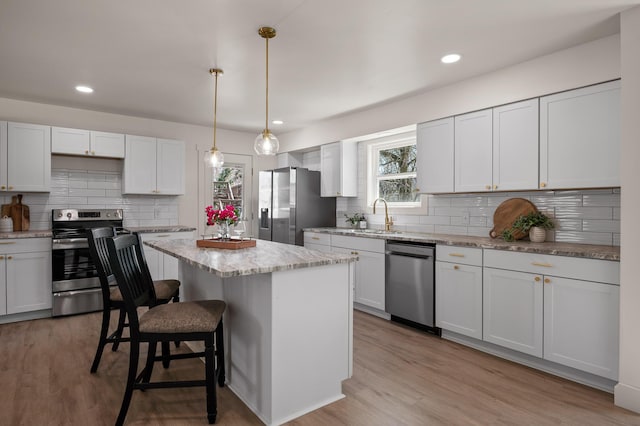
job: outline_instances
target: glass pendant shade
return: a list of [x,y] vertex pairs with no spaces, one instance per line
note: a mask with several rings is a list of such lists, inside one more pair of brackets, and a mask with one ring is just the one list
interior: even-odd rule
[[266,129],[258,135],[255,140],[254,145],[254,149],[257,154],[260,155],[272,156],[277,154],[279,149],[279,141],[276,136],[271,133],[268,129]]
[[210,150],[205,152],[204,160],[207,166],[215,168],[223,167],[222,166],[224,163],[224,155],[217,148],[213,148]]

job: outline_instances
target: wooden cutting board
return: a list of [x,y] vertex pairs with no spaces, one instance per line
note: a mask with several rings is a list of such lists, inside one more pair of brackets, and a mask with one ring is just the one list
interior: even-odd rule
[[[489,234],[491,238],[499,237],[505,229],[510,229],[517,218],[522,215],[537,211],[536,207],[531,201],[521,198],[512,198],[501,203],[496,210],[493,219],[494,226]],[[514,239],[516,240],[524,238],[527,234],[515,229],[513,235]]]
[[[22,204],[22,194],[17,194],[17,203],[11,205],[11,212],[10,216],[13,221],[13,228],[14,232],[23,231],[28,231],[30,224],[30,216],[29,207]],[[13,196],[12,199],[13,202]]]
[[12,195],[12,200],[10,204],[4,204],[1,206],[0,217],[5,217],[3,216],[11,217],[11,209],[13,205],[17,204],[17,195]]

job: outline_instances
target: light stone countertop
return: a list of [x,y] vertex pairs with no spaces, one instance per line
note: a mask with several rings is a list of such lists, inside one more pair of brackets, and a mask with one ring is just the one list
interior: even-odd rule
[[357,256],[337,253],[326,253],[307,249],[303,247],[261,240],[257,240],[256,247],[232,250],[209,248],[198,248],[194,239],[177,239],[175,240],[149,241],[144,244],[194,266],[222,277],[228,277],[246,275],[251,275],[318,266],[352,262],[357,260]]
[[52,230],[32,230],[30,231],[8,232],[4,233],[0,233],[0,239],[10,239],[33,238],[52,238]]
[[593,245],[557,242],[534,243],[527,241],[506,242],[500,239],[494,239],[487,237],[481,237],[441,234],[435,234],[408,232],[395,232],[375,233],[374,229],[366,232],[345,228],[305,228],[305,232],[313,232],[392,240],[420,242],[470,247],[535,253],[587,258],[615,261],[620,261],[620,246]]
[[157,226],[148,226],[128,227],[124,227],[125,230],[130,232],[147,233],[177,232],[187,232],[194,231],[197,229],[189,226],[177,225],[159,225]]

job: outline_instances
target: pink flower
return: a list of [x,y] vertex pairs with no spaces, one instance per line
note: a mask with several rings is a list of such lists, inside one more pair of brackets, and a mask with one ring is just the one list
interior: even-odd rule
[[238,213],[236,209],[233,205],[228,205],[219,210],[212,207],[214,206],[206,206],[205,211],[207,218],[207,225],[211,225],[225,223],[232,225],[238,222]]

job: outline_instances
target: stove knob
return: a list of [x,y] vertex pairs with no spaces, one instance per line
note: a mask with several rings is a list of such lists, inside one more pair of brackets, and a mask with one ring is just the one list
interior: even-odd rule
[[62,213],[58,213],[57,217],[60,218],[63,216]]
[[110,217],[111,215],[112,214],[108,213],[107,212],[106,217]]
[[72,215],[72,214],[73,213],[69,212],[66,214],[67,218],[71,219]]

